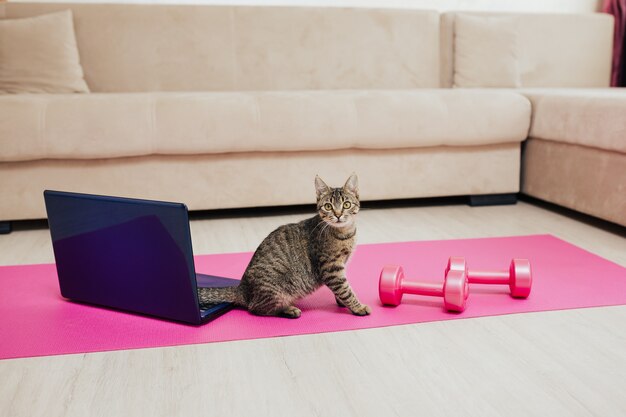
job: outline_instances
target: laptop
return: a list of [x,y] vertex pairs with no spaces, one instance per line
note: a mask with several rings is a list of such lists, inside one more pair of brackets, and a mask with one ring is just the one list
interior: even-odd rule
[[232,308],[231,303],[222,303],[200,308],[197,293],[197,287],[230,287],[238,284],[239,280],[196,273],[194,263],[187,207],[181,203],[166,202],[45,190],[44,196],[60,288],[61,295],[69,300],[198,325],[205,323],[223,314]]

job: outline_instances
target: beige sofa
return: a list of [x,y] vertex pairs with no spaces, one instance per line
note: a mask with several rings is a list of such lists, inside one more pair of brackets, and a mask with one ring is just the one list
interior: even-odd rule
[[[191,210],[311,203],[313,178],[316,173],[336,184],[354,170],[359,174],[363,199],[370,200],[439,196],[517,193],[520,189],[521,144],[532,130],[531,102],[542,96],[524,94],[524,90],[450,89],[454,65],[454,14],[440,15],[433,11],[278,7],[251,7],[0,3],[0,18],[21,18],[71,8],[82,65],[91,94],[24,94],[0,96],[0,221],[46,217],[41,192],[47,188],[185,202]],[[522,87],[608,87],[612,19],[598,15],[519,15],[523,56]],[[544,162],[526,165],[526,184],[532,184],[532,171],[541,170]],[[554,33],[548,44],[533,31],[546,29]],[[578,47],[580,40],[595,47],[582,51]]]
[[626,227],[626,89],[598,89],[530,90],[523,92],[531,101],[533,108],[533,120],[525,148],[522,173],[522,191],[526,194],[622,225]]

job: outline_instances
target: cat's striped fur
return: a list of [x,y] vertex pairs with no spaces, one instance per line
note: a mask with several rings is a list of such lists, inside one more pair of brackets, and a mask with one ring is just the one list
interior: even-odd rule
[[329,188],[319,177],[315,179],[318,215],[298,223],[283,225],[268,235],[258,247],[242,277],[241,284],[236,287],[220,289],[199,288],[198,293],[201,306],[221,302],[233,302],[236,306],[248,309],[251,313],[261,315],[275,315],[293,318],[300,317],[301,311],[295,306],[295,302],[325,285],[333,292],[339,305],[348,307],[354,315],[368,315],[371,311],[369,307],[360,303],[350,286],[345,275],[345,267],[355,245],[356,230],[355,217],[360,208],[357,178],[354,173],[341,188]]

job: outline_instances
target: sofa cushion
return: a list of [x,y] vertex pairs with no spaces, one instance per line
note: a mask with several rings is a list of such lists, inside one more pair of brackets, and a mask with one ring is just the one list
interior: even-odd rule
[[21,95],[0,97],[0,161],[14,161],[53,158],[79,159],[106,158],[159,154],[203,154],[237,152],[331,150],[354,148],[366,149],[408,148],[447,145],[463,146],[518,142],[526,138],[530,121],[530,102],[523,96],[511,91],[439,90],[376,91],[323,91],[212,93],[144,93],[72,95]]
[[75,37],[71,11],[67,10],[61,12],[28,18],[0,20],[0,93],[58,93],[89,92],[80,63],[77,44]]
[[533,119],[529,136],[536,138],[562,142],[626,153],[626,88],[614,88],[610,89],[539,89],[519,90],[531,100],[533,108]]
[[[521,86],[527,88],[557,87],[561,88],[592,87],[597,88],[608,87],[610,83],[614,20],[612,16],[605,13],[528,13],[462,12],[463,15],[506,17],[514,17],[518,22],[515,28],[518,42],[518,67],[520,74]],[[441,87],[449,87],[453,86],[454,62],[454,34],[457,12],[448,12],[441,15],[440,57]]]
[[517,18],[510,16],[482,16],[457,14],[455,25],[454,58],[455,65],[454,72],[454,87],[519,87],[521,83],[518,63]]

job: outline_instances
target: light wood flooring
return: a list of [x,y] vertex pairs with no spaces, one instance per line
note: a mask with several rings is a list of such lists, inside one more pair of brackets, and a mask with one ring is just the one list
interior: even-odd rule
[[[8,360],[0,360],[0,416],[325,416],[626,416],[626,306],[621,306],[488,317],[314,335],[172,347]],[[359,243],[498,236],[550,233],[626,267],[626,242],[624,230],[532,202],[521,202],[514,206],[470,207],[460,204],[397,206],[364,209],[359,215]],[[311,214],[270,211],[223,215],[203,214],[191,222],[194,250],[198,254],[254,250],[258,243],[279,224],[301,220]],[[0,235],[0,265],[54,262],[48,230],[37,223],[17,225],[17,230],[8,235]]]

